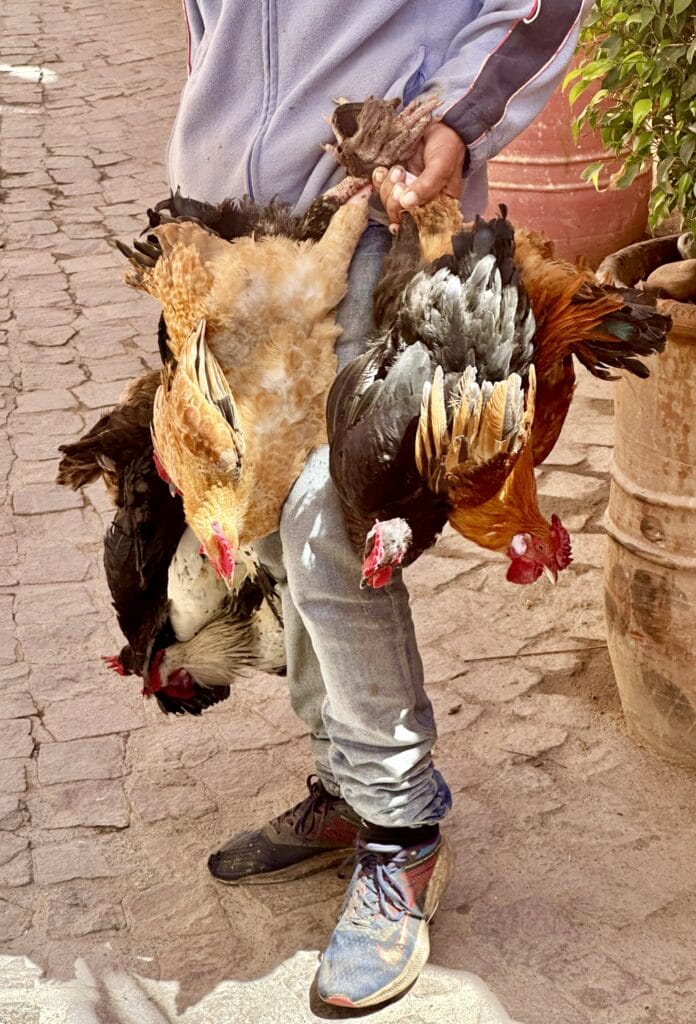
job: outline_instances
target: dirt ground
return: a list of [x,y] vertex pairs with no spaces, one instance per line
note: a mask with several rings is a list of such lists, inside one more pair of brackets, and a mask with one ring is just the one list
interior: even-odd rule
[[[106,240],[131,238],[141,227],[144,208],[164,195],[163,152],[186,68],[179,5],[170,0],[110,5],[93,0],[6,0],[0,19],[0,143],[3,255],[0,283],[0,405],[8,430],[0,452],[0,1024],[202,1024],[209,1021],[297,1024],[346,1016],[320,1005],[311,987],[318,956],[332,930],[345,883],[331,872],[285,886],[218,888],[207,877],[206,854],[232,832],[259,822],[299,799],[311,766],[302,725],[292,715],[282,680],[252,675],[231,699],[197,720],[170,720],[142,698],[135,683],[109,675],[99,658],[120,646],[100,567],[100,537],[109,512],[100,487],[79,496],[54,486],[57,444],[78,436],[116,397],[127,380],[156,363],[155,306],[122,286],[120,260]],[[432,961],[414,988],[397,1004],[362,1016],[392,1024],[505,1024],[687,1024],[696,1006],[694,774],[660,762],[626,735],[605,644],[601,574],[612,428],[612,387],[584,378],[560,444],[540,473],[544,508],[558,512],[572,532],[575,561],[555,589],[507,585],[503,563],[448,535],[408,573],[416,621],[439,725],[437,760],[455,795],[447,832],[458,854],[456,874],[432,929]]]

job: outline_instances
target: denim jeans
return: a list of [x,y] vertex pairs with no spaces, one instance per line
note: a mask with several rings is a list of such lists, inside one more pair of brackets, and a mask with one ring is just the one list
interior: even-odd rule
[[[432,706],[424,690],[423,669],[416,642],[406,586],[397,572],[390,586],[379,590],[359,589],[361,559],[347,537],[339,498],[329,476],[327,444],[313,451],[284,504],[279,531],[256,544],[259,556],[278,580],[284,615],[290,697],[294,710],[308,726],[318,775],[330,793],[340,793],[359,815],[369,822],[385,826],[413,826],[441,820],[452,805],[449,789],[432,764],[431,751],[436,735]],[[351,265],[348,292],[337,312],[343,331],[336,345],[339,369],[365,349],[365,341],[372,327],[372,294],[390,237],[386,228],[372,223],[363,235]]]

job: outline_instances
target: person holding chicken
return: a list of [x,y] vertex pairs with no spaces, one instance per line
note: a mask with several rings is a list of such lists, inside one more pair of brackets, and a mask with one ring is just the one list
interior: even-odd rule
[[[322,151],[322,119],[333,95],[398,97],[406,104],[419,94],[439,92],[443,103],[406,168],[378,169],[372,179],[383,205],[363,234],[351,266],[348,292],[337,313],[342,332],[336,347],[339,369],[361,352],[372,327],[371,297],[391,235],[403,212],[428,201],[443,190],[461,198],[465,220],[486,208],[486,163],[532,121],[559,82],[574,50],[586,0],[450,0],[434,9],[422,0],[359,1],[347,8],[331,4],[186,0],[189,73],[167,151],[170,187],[209,203],[246,193],[265,202],[275,195],[302,211],[341,176],[331,155]],[[259,829],[234,836],[209,858],[210,872],[225,884],[273,882],[298,878],[340,861],[356,847],[356,862],[336,928],[323,955],[317,978],[319,996],[326,1002],[351,1008],[375,1005],[403,992],[416,978],[429,955],[429,925],[451,870],[452,854],[439,828],[451,805],[450,790],[431,757],[436,730],[415,637],[406,588],[399,574],[382,590],[356,588],[359,559],[346,533],[340,501],[330,479],[326,445],[312,452],[285,503],[279,531],[256,545],[260,558],[280,583],[287,645],[288,682],[293,708],[309,728],[316,767],[306,798]]]

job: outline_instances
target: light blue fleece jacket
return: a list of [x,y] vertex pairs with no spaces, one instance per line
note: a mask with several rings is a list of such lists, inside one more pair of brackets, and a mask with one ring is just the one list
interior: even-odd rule
[[468,218],[485,209],[487,198],[486,163],[533,120],[558,84],[574,50],[582,16],[592,0],[300,0],[183,0],[189,37],[189,72],[168,147],[169,184],[200,200],[215,201],[247,193],[264,202],[276,195],[302,212],[312,199],[343,176],[332,157],[319,147],[333,136],[323,118],[331,113],[333,97],[361,99],[370,94],[409,101],[418,94],[438,89],[444,98],[438,115],[460,134],[468,149],[463,195],[463,213]]

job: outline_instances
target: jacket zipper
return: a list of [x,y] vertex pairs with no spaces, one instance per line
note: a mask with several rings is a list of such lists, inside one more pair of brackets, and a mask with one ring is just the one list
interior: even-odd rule
[[264,77],[263,101],[259,128],[250,146],[247,164],[247,190],[250,198],[254,200],[254,174],[261,143],[266,131],[277,101],[277,72],[276,49],[277,45],[276,26],[276,9],[275,0],[262,0],[262,61]]

